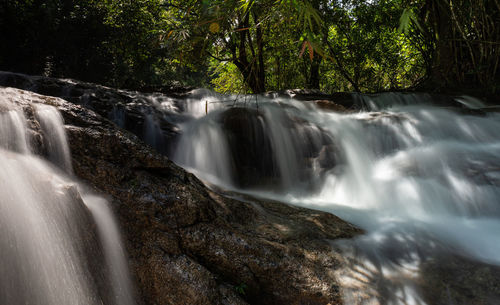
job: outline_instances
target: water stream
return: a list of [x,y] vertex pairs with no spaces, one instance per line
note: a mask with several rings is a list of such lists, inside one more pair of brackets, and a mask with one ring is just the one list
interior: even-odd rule
[[0,101],[0,232],[0,275],[0,304],[14,305],[19,304],[59,305],[73,304],[90,305],[115,304],[134,305],[133,291],[128,274],[128,269],[116,224],[104,199],[85,191],[85,187],[72,176],[71,160],[62,119],[56,108],[50,106],[34,104],[35,116],[39,124],[49,161],[32,153],[30,132],[22,109],[8,102]]
[[[228,190],[330,212],[364,229],[366,233],[351,240],[332,241],[332,246],[342,251],[346,264],[337,271],[345,304],[435,304],[426,295],[422,283],[427,281],[429,263],[438,258],[460,256],[478,264],[500,266],[500,113],[477,111],[485,108],[481,101],[465,96],[455,97],[452,105],[446,100],[435,100],[432,95],[392,93],[376,95],[352,95],[359,111],[340,114],[316,108],[313,103],[286,98],[267,98],[259,96],[226,96],[198,88],[186,99],[178,101],[160,94],[123,93],[140,102],[140,107],[132,108],[144,116],[144,123],[134,132],[160,151],[168,153],[174,161],[207,182]],[[62,121],[56,110],[48,106],[35,107],[48,152],[48,162],[32,154],[24,114],[18,109],[5,108],[0,102],[0,227],[5,234],[0,238],[0,271],[4,276],[0,283],[0,304],[133,304],[133,296],[117,231],[104,199],[87,193],[72,176]],[[88,247],[96,244],[80,231],[88,221],[96,222],[103,249]],[[181,134],[173,151],[163,134],[162,119],[176,126]],[[123,127],[127,127],[126,107],[112,109],[108,117]],[[88,251],[102,251],[105,262],[89,266]],[[441,303],[456,304],[449,291],[444,291],[446,301]],[[498,297],[491,297],[480,304],[500,304]],[[105,274],[88,270],[110,270]],[[103,290],[101,282],[112,283]]]
[[[431,97],[425,95],[388,94],[376,96],[356,96],[367,111],[342,114],[325,111],[299,101],[262,98],[244,106],[258,109],[257,119],[244,127],[263,128],[272,149],[261,153],[271,160],[275,169],[274,177],[280,180],[276,188],[266,188],[259,185],[243,188],[234,181],[239,169],[235,165],[234,144],[224,116],[235,97],[226,98],[217,109],[207,109],[200,115],[199,106],[194,114],[195,119],[185,124],[175,160],[208,182],[231,190],[330,212],[365,229],[367,233],[353,240],[333,242],[333,246],[341,249],[350,265],[339,272],[344,298],[347,304],[427,304],[418,286],[422,264],[440,253],[456,254],[484,264],[500,265],[500,115],[495,113],[476,115],[465,115],[454,109],[433,106]],[[324,145],[317,154],[305,155],[299,152],[320,142],[326,132],[333,140],[333,145]],[[333,166],[320,168],[316,159],[321,159],[322,150],[337,150]],[[480,101],[460,96],[458,102],[470,108],[482,107]],[[262,141],[256,137],[247,150],[260,150]],[[322,132],[305,132],[304,126],[311,126]],[[314,187],[304,187],[304,180],[314,181]],[[262,172],[260,179],[266,179],[267,172]],[[304,176],[299,173],[306,171],[313,174]],[[498,304],[500,300],[494,299],[489,304]],[[199,104],[206,100],[201,96]]]

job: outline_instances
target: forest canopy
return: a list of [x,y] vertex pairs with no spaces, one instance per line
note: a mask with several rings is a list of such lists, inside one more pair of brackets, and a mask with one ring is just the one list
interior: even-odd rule
[[474,89],[498,93],[500,48],[500,1],[493,0],[202,0],[7,0],[0,3],[0,34],[4,43],[0,53],[0,69],[49,76],[75,78],[123,88],[139,89],[146,86],[175,84],[211,87],[220,92],[256,93],[291,88],[319,89],[326,92],[345,91],[369,92],[415,88],[434,90]]

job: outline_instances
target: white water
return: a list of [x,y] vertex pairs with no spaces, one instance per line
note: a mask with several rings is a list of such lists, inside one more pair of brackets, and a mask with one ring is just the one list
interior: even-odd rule
[[[341,272],[346,302],[354,304],[426,304],[420,296],[415,284],[418,280],[420,264],[432,257],[435,249],[469,257],[480,262],[500,265],[500,163],[500,115],[494,114],[487,117],[464,116],[445,110],[428,107],[416,106],[390,109],[386,115],[363,113],[344,116],[333,114],[315,114],[314,118],[321,121],[332,132],[336,132],[347,155],[347,165],[342,175],[329,175],[320,193],[309,196],[294,196],[288,200],[296,204],[329,211],[366,229],[368,233],[352,243],[357,250],[353,253],[350,247],[344,248],[354,262],[355,267]],[[371,279],[364,278],[359,274],[371,274]],[[360,303],[360,290],[364,294]]]
[[[177,163],[198,171],[208,179],[219,185],[229,186],[232,181],[232,175],[230,167],[232,163],[229,149],[226,138],[224,137],[223,132],[217,121],[217,117],[207,116],[193,122],[185,126],[183,132],[190,135],[182,137],[178,146],[186,149],[178,149],[174,159]],[[214,156],[212,158],[206,156]]]
[[120,234],[111,210],[108,206],[107,202],[104,198],[90,194],[85,194],[83,199],[93,216],[98,228],[101,244],[106,245],[104,248],[105,260],[109,267],[113,297],[116,305],[131,305],[135,304],[134,299],[134,288],[131,280],[125,255],[125,251],[122,245]]
[[36,105],[36,114],[39,121],[45,138],[50,161],[59,166],[68,173],[72,174],[71,158],[70,151],[63,125],[63,119],[57,110],[53,107],[45,105]]
[[[448,251],[485,263],[500,265],[499,187],[500,183],[500,116],[492,113],[482,117],[460,115],[452,111],[432,107],[433,100],[429,95],[393,94],[369,96],[357,95],[358,105],[375,112],[342,115],[324,112],[294,100],[277,100],[240,96],[224,96],[205,90],[198,90],[182,105],[163,95],[144,95],[127,92],[134,100],[140,100],[147,118],[143,136],[155,146],[161,129],[155,117],[151,116],[151,108],[166,113],[176,113],[191,118],[181,125],[183,136],[180,141],[176,161],[193,171],[200,177],[212,183],[265,198],[271,198],[333,213],[365,229],[368,233],[351,241],[335,242],[334,247],[341,247],[351,264],[338,272],[346,304],[425,304],[418,286],[422,264],[438,251]],[[44,274],[42,265],[26,265],[26,261],[42,261],[49,266],[54,263],[43,255],[38,259],[36,246],[28,247],[32,233],[46,245],[53,239],[68,240],[53,233],[32,232],[21,226],[2,240],[1,271],[13,282],[1,281],[0,298],[2,304],[27,304],[101,304],[88,272],[79,273],[79,254],[70,248],[53,247],[55,254],[66,251],[69,261],[57,260],[62,265],[52,269],[55,274]],[[234,175],[229,165],[233,158],[229,150],[230,145],[218,123],[217,114],[232,105],[242,105],[259,109],[266,118],[265,128],[271,136],[273,158],[285,191],[237,189],[233,183]],[[37,202],[57,202],[43,192],[58,186],[56,177],[65,177],[43,161],[28,154],[30,148],[24,130],[25,121],[17,110],[6,111],[0,107],[0,156],[5,167],[14,166],[12,170],[0,173],[7,184],[0,184],[0,190],[9,198],[0,200],[6,207],[18,202],[16,195],[28,202],[27,209]],[[329,131],[345,157],[344,161],[325,175],[319,173],[316,164],[312,168],[317,175],[315,193],[296,186],[302,182],[297,177],[300,155],[295,154],[299,143],[311,138],[290,130],[281,119],[294,116]],[[464,96],[454,99],[460,104],[471,109],[484,107],[480,101]],[[125,126],[125,111],[117,107],[110,117],[121,125]],[[9,222],[25,224],[27,220],[2,213],[7,219],[0,224],[13,225]],[[11,247],[11,241],[27,237],[26,245]],[[51,290],[48,283],[55,277],[54,282],[65,290]],[[10,176],[22,180],[9,188]],[[107,259],[112,261],[116,250],[106,252]],[[28,211],[15,211],[15,215],[31,215]],[[77,271],[58,274],[60,268]],[[278,103],[290,106],[279,110]],[[44,167],[36,172],[38,162]],[[31,258],[19,253],[33,253]],[[35,194],[30,188],[41,188]],[[68,205],[74,205],[72,194]],[[126,282],[117,286],[128,287]],[[491,304],[500,304],[498,299]]]
[[[195,118],[180,125],[182,136],[177,147],[177,151],[172,158],[175,162],[192,171],[202,178],[218,185],[228,188],[235,188],[234,178],[238,174],[233,166],[234,161],[228,140],[221,122],[223,113],[232,107],[247,107],[255,112],[248,114],[249,128],[253,130],[253,141],[258,142],[269,140],[272,161],[275,174],[280,180],[279,186],[288,189],[304,185],[303,170],[298,164],[304,160],[307,148],[303,141],[321,142],[321,134],[316,126],[294,122],[296,115],[299,111],[307,112],[312,110],[311,106],[297,101],[286,99],[270,99],[261,97],[235,96],[225,96],[212,93],[207,96],[199,96],[206,91],[202,90],[195,92],[197,100],[193,97],[186,100],[187,107],[186,112]],[[206,102],[213,103],[211,108],[205,108]],[[263,130],[263,134],[259,134],[259,130]]]
[[[134,304],[133,291],[128,274],[128,270],[117,227],[108,208],[105,200],[85,192],[79,182],[69,175],[72,171],[69,153],[61,117],[55,108],[43,105],[34,105],[35,115],[39,121],[50,160],[55,163],[50,163],[30,153],[30,139],[23,112],[11,103],[4,101],[0,104],[0,232],[0,275],[0,304],[14,305],[18,304],[59,305],[74,304],[79,305],[123,304],[127,305]],[[93,222],[97,224],[100,240],[92,234]],[[14,96],[16,92],[6,92],[5,96]],[[101,251],[106,255],[102,262]]]
[[[346,304],[425,304],[416,284],[420,275],[420,265],[437,251],[447,251],[484,263],[500,265],[500,114],[490,114],[483,116],[461,115],[453,111],[427,105],[405,106],[419,104],[419,96],[388,95],[387,101],[384,97],[368,98],[363,103],[384,112],[363,112],[351,114],[340,114],[322,111],[309,106],[289,107],[278,113],[274,105],[265,105],[271,101],[260,100],[260,110],[264,112],[272,111],[273,125],[284,124],[283,115],[294,116],[319,126],[330,133],[343,153],[344,161],[326,175],[318,192],[306,192],[295,187],[292,173],[287,172],[295,167],[294,158],[289,158],[301,137],[294,134],[286,133],[289,129],[281,127],[282,134],[276,134],[276,127],[266,126],[273,142],[275,158],[278,162],[288,191],[284,193],[280,192],[236,189],[225,172],[217,170],[232,158],[223,134],[213,118],[218,112],[213,112],[186,125],[178,154],[196,154],[195,160],[182,159],[180,163],[194,171],[197,175],[211,183],[263,198],[269,198],[330,212],[365,229],[367,233],[353,241],[336,243],[353,265],[338,272]],[[480,102],[461,97],[459,103],[480,107]],[[422,104],[431,104],[430,97],[425,97]],[[218,130],[208,134],[193,135],[201,131],[208,132]]]

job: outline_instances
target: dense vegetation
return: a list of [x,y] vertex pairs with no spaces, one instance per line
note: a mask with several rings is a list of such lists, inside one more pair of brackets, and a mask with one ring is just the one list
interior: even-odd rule
[[499,90],[500,30],[500,1],[495,0],[209,0],[5,0],[0,3],[0,34],[3,46],[0,50],[0,69],[35,74],[76,78],[118,87],[139,88],[149,85],[181,84],[212,87],[223,92],[259,92],[289,88],[313,88],[328,91],[376,91],[400,89],[419,86],[429,89],[476,89],[496,94]]

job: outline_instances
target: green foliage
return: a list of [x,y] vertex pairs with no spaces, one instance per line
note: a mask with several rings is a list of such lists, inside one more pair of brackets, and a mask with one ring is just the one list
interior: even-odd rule
[[219,62],[215,60],[211,60],[210,71],[212,72],[211,77],[211,83],[215,91],[222,93],[248,93],[248,89],[247,91],[244,80],[242,78],[241,74],[233,63],[228,61],[224,62]]
[[246,291],[248,288],[248,286],[244,283],[240,283],[240,284],[234,287],[236,292],[241,295],[246,295]]
[[417,14],[415,13],[414,9],[410,8],[404,8],[402,14],[400,18],[400,24],[398,30],[400,32],[405,34],[409,34],[412,23],[421,31],[423,31],[423,29],[420,24],[418,20]]
[[[418,17],[415,13],[410,20],[410,29],[406,34],[414,47],[420,49],[427,67],[428,84],[434,87],[449,88],[461,90],[465,88],[481,88],[493,93],[498,92],[498,84],[500,80],[500,73],[498,67],[500,60],[500,15],[500,2],[489,0],[421,0],[405,3],[406,11],[419,12]],[[425,27],[419,26],[425,24]]]
[[[219,59],[225,67],[230,61],[234,64],[232,69],[220,68],[212,76],[216,78],[212,82],[218,91],[225,92],[229,90],[244,91],[278,90],[297,87],[306,87],[327,90],[341,90],[374,91],[403,88],[411,86],[422,78],[425,72],[425,66],[420,51],[411,45],[405,35],[398,31],[402,14],[418,25],[410,10],[406,10],[400,1],[374,1],[368,4],[363,1],[343,1],[339,3],[324,0],[304,1],[285,0],[279,1],[247,1],[236,1],[234,4],[212,2],[197,14],[203,17],[195,19],[198,24],[184,23],[183,29],[188,30],[192,38],[198,36],[203,37],[204,45],[194,48],[199,59],[205,52],[214,59]],[[220,24],[217,31],[199,30],[199,19],[205,20],[201,24],[211,25],[215,23]],[[258,88],[250,81],[251,77],[260,79],[265,83]],[[247,18],[253,14],[259,15],[258,21]],[[410,30],[409,22],[404,27],[405,32]],[[259,28],[263,33],[259,41],[258,32]],[[241,78],[234,77],[239,70]],[[263,55],[260,59],[259,44]],[[245,84],[241,85],[242,78]]]
[[400,89],[414,86],[427,77],[443,86],[471,84],[496,89],[499,82],[500,42],[500,8],[498,1],[448,0],[222,0],[48,0],[6,0],[0,2],[0,33],[4,47],[0,49],[0,69],[62,77],[72,77],[119,87],[138,88],[175,82],[199,86],[211,86],[221,92],[259,92],[292,88],[315,88],[327,91],[374,91]]
[[323,79],[323,86],[331,90],[380,91],[384,90],[405,88],[411,86],[421,78],[425,72],[423,60],[419,51],[411,46],[408,39],[396,29],[400,22],[400,15],[403,19],[410,18],[408,11],[404,12],[400,1],[374,1],[370,3],[350,1],[343,4],[350,4],[345,7],[339,7],[332,14],[333,18],[328,28],[326,43],[329,48],[329,54],[333,60],[325,64],[329,78]]
[[0,50],[0,69],[36,74],[42,74],[59,77],[72,77],[114,86],[136,88],[148,84],[160,84],[174,77],[180,77],[171,63],[172,57],[169,50],[162,44],[162,35],[167,23],[162,0],[140,0],[134,1],[112,0],[56,0],[44,1],[40,0],[20,1],[7,0],[0,3],[0,35],[3,40],[3,46]]

